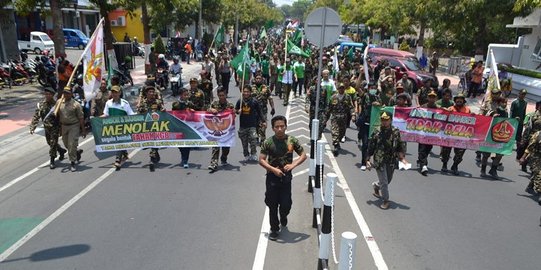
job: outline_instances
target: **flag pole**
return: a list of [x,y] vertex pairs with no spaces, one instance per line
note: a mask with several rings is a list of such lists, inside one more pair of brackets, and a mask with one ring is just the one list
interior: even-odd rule
[[223,25],[221,24],[214,36],[212,41],[209,47],[209,51],[212,51],[213,45],[217,36],[220,31],[221,27],[223,27]]
[[[66,85],[68,88],[77,70],[77,68],[81,63],[84,57],[85,56],[89,46],[87,44],[87,46],[79,58],[76,64],[75,66],[74,64],[75,69],[73,70],[67,83]],[[64,97],[63,94],[60,100],[62,102],[58,102],[55,104],[54,115],[57,115],[59,110],[60,104],[64,101]],[[102,18],[96,28],[97,29],[101,28],[100,27],[104,22],[104,18]],[[94,31],[89,41],[92,41],[95,36],[97,33],[97,31]],[[58,90],[63,91],[63,88]]]

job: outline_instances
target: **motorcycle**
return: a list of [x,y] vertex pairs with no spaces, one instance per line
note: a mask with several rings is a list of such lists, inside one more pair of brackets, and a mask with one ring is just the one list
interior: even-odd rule
[[179,94],[182,87],[182,84],[181,73],[172,73],[172,77],[170,79],[170,83],[173,97]]
[[125,63],[123,63],[119,65],[118,69],[114,69],[115,75],[119,78],[119,82],[121,86],[122,86],[129,83],[132,87],[133,85],[133,80],[132,78],[129,70]]
[[45,87],[51,87],[56,90],[58,82],[57,81],[55,69],[54,65],[50,65],[46,66],[44,62],[41,60],[39,56],[36,57],[37,66],[36,70],[38,74],[38,83]]
[[162,68],[158,68],[156,72],[155,79],[156,77],[156,85],[157,85],[161,88],[165,89],[167,88],[168,78],[168,73],[166,69]]
[[10,74],[13,82],[18,85],[21,85],[31,80],[30,74],[25,70],[23,65],[16,61],[12,60],[9,62],[10,70]]
[[9,70],[9,65],[5,64],[1,63],[3,64],[0,64],[0,83],[2,87],[7,86],[8,86],[10,89],[12,85],[11,78]]

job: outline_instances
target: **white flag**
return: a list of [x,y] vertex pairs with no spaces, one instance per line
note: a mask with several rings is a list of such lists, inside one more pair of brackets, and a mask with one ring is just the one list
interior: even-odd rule
[[363,65],[364,72],[367,85],[367,87],[370,81],[369,74],[369,69],[367,60],[368,56],[368,51],[370,39],[368,38],[367,37],[366,49],[365,47],[363,58],[364,58]]
[[340,69],[339,68],[339,63],[337,55],[337,53],[335,52],[332,57],[333,70],[334,69],[337,73]]
[[497,64],[492,49],[490,52],[490,70],[491,68],[490,73],[488,77],[487,87],[486,94],[487,95],[494,89],[502,90],[501,89],[499,81]]
[[89,100],[93,98],[100,85],[105,73],[104,48],[103,18],[98,25],[83,53],[83,87],[86,99]]

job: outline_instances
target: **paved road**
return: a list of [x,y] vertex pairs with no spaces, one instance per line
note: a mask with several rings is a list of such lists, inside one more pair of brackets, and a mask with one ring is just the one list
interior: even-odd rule
[[[56,170],[47,168],[47,149],[42,132],[31,137],[24,128],[0,137],[0,269],[251,269],[316,269],[317,235],[311,225],[311,195],[306,192],[307,162],[296,170],[293,187],[293,206],[288,229],[277,242],[266,241],[264,194],[264,173],[258,165],[241,162],[242,156],[239,140],[229,158],[229,165],[211,175],[206,168],[210,159],[210,149],[192,150],[189,169],[179,168],[179,152],[175,149],[161,150],[162,161],[156,172],[152,173],[147,169],[148,150],[134,151],[125,168],[118,172],[112,170],[113,155],[95,152],[92,138],[82,139],[83,159],[78,172],[70,173],[64,160]],[[346,141],[340,155],[335,158],[327,152],[324,172],[336,172],[341,177],[336,189],[335,218],[336,252],[339,252],[339,234],[346,230],[358,234],[355,269],[377,269],[376,262],[384,269],[445,269],[538,269],[538,244],[540,240],[539,207],[524,190],[527,180],[514,161],[514,156],[504,157],[505,172],[499,172],[503,179],[498,181],[479,178],[479,169],[473,161],[473,151],[467,151],[459,177],[439,173],[438,146],[429,161],[430,173],[426,178],[414,170],[397,172],[390,188],[392,203],[389,211],[380,210],[369,185],[376,177],[374,172],[360,172],[360,154],[356,144],[356,131],[348,128]],[[303,100],[297,97],[286,109],[276,97],[277,113],[288,115],[290,134],[299,137],[302,143],[308,143],[307,122]],[[407,159],[415,163],[417,145],[409,142]],[[198,70],[198,65],[184,66],[185,76],[194,76]],[[233,90],[229,101],[235,102],[239,95]],[[330,141],[328,130],[324,136]],[[379,253],[382,259],[373,259]],[[169,107],[172,99],[167,97]]]

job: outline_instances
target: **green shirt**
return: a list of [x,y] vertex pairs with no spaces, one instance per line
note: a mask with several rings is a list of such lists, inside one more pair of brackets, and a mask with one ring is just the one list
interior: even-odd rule
[[454,105],[454,102],[450,100],[448,101],[444,101],[443,99],[439,99],[441,100],[436,101],[436,105],[437,105],[442,108],[448,108]]
[[269,69],[269,61],[265,59],[263,60],[262,60],[260,64],[261,64],[261,68],[263,76],[264,75],[269,75],[270,70]]
[[295,74],[297,77],[297,78],[301,79],[304,78],[305,74],[305,64],[301,62],[296,62],[293,66]]
[[283,78],[284,66],[282,65],[277,65],[277,73],[278,81],[281,82]]
[[274,136],[266,139],[261,146],[261,154],[267,155],[267,159],[270,165],[274,167],[283,168],[284,166],[293,162],[293,151],[300,155],[304,152],[303,148],[299,142],[298,139],[290,135],[286,135],[286,138],[281,140]]

